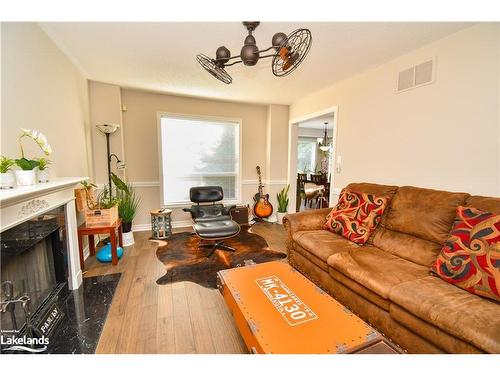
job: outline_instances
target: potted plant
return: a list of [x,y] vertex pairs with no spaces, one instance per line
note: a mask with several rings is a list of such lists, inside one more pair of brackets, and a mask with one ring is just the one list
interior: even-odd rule
[[50,156],[52,150],[44,134],[35,130],[32,130],[21,128],[22,133],[18,139],[21,151],[21,158],[15,160],[16,165],[22,169],[15,171],[16,179],[18,185],[23,186],[32,185],[36,183],[35,168],[39,166],[39,161],[26,158],[25,155],[22,143],[22,139],[26,137],[31,138],[41,149],[46,156]]
[[117,206],[118,200],[110,194],[107,186],[104,186],[103,190],[99,194],[96,200],[96,202],[89,206],[85,211],[85,219],[87,227],[109,226],[115,223],[118,218],[118,210]]
[[39,158],[38,160],[37,181],[40,183],[44,183],[49,181],[49,174],[48,167],[51,163],[50,159],[44,158]]
[[95,206],[96,202],[94,190],[98,186],[93,183],[85,181],[81,182],[82,187],[74,190],[75,194],[75,199],[77,211],[81,212],[86,208],[90,209],[90,208]]
[[283,222],[283,217],[287,214],[289,201],[288,194],[290,186],[291,185],[288,185],[280,191],[277,195],[278,205],[277,218],[277,222],[280,224],[284,223]]
[[0,189],[8,189],[13,188],[15,184],[15,180],[14,175],[10,169],[15,165],[15,161],[2,155],[0,158]]
[[131,184],[127,184],[119,178],[116,174],[112,173],[111,175],[113,183],[114,183],[117,189],[118,211],[119,216],[122,220],[122,229],[124,246],[128,246],[134,244],[134,239],[132,229],[132,223],[140,203],[140,200]]

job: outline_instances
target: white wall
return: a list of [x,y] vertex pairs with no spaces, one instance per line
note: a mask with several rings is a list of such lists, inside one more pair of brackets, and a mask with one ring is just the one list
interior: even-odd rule
[[[496,196],[500,195],[499,74],[499,32],[497,23],[475,25],[418,49],[387,63],[310,95],[292,104],[290,114],[291,121],[338,104],[338,155],[342,155],[342,172],[336,175],[334,185],[338,189],[353,181],[366,181],[402,185],[410,185]],[[432,84],[398,94],[394,92],[398,71],[436,56],[436,81]]]
[[[87,145],[89,137],[88,124],[88,98],[87,81],[78,70],[35,23],[2,23],[1,27],[2,55],[1,60],[2,90],[1,105],[1,154],[13,158],[21,157],[17,139],[20,133],[20,128],[37,129],[46,135],[53,150],[51,172],[53,176],[89,176]],[[37,158],[44,155],[34,143],[26,140],[23,144],[28,157]]]

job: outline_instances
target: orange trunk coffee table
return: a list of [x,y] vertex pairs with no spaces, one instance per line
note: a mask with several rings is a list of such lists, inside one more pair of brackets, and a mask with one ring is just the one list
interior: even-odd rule
[[399,353],[398,349],[390,343],[379,333],[285,262],[276,261],[225,270],[218,272],[218,282],[219,288],[232,314],[243,338],[249,350],[254,353],[297,354],[316,353]]

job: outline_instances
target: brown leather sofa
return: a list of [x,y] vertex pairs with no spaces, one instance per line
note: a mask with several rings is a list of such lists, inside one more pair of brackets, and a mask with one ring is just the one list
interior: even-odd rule
[[491,212],[500,213],[500,198],[485,197],[406,186],[402,187],[362,183],[352,183],[347,188],[360,192],[393,195],[378,227],[364,246],[360,246],[322,228],[330,208],[285,215],[284,223],[288,233],[287,248],[290,263],[296,268],[338,300],[410,353],[500,353],[500,304],[491,300],[477,296],[444,281],[430,273],[430,269],[451,229],[458,205],[465,205]]

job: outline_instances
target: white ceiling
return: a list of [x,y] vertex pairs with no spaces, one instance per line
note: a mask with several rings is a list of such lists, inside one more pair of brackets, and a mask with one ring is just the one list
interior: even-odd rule
[[239,64],[226,69],[233,78],[232,85],[226,85],[211,76],[199,66],[195,59],[197,52],[213,57],[218,46],[225,45],[233,54],[238,54],[247,32],[239,22],[200,22],[196,23],[178,22],[153,23],[93,22],[89,23],[41,23],[42,28],[81,69],[89,79],[111,83],[123,86],[176,94],[260,103],[289,104],[303,96],[321,89],[361,71],[380,64],[421,46],[471,25],[471,23],[340,23],[336,22],[324,23],[262,23],[253,34],[260,49],[269,47],[273,33],[282,31],[287,34],[299,27],[310,28],[314,41],[309,54],[298,69],[287,77],[279,78],[273,75],[270,66],[271,59],[261,60],[255,67],[247,67]]
[[333,128],[333,115],[331,114],[324,114],[326,115],[319,116],[312,119],[301,122],[298,124],[299,128],[318,129],[324,130],[324,123],[328,121],[327,128],[329,130]]

